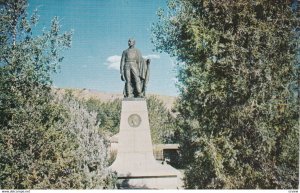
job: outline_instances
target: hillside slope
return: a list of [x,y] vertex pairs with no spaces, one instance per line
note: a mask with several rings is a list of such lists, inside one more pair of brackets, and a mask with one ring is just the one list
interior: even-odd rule
[[[109,93],[103,92],[87,89],[68,89],[56,88],[57,92],[63,94],[67,92],[65,91],[73,91],[71,92],[75,95],[74,96],[80,99],[84,99],[86,100],[91,98],[98,99],[101,101],[105,102],[112,101],[116,99],[121,99],[123,98],[123,94],[117,93]],[[174,105],[175,101],[177,98],[178,97],[162,95],[152,94],[147,94],[147,96],[154,96],[161,100],[165,105],[165,106],[170,112]]]

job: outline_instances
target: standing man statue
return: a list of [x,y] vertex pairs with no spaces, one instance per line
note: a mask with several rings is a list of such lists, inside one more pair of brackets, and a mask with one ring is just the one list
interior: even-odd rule
[[128,44],[129,48],[123,51],[121,60],[120,65],[121,81],[125,81],[124,96],[126,98],[141,98],[145,96],[146,85],[149,79],[149,69],[150,59],[145,60],[142,56],[139,50],[134,47],[135,45],[135,40],[131,38],[131,39],[128,40]]

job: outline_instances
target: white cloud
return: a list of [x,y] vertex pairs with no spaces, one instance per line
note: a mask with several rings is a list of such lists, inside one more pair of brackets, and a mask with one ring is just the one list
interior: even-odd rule
[[121,56],[115,55],[111,56],[109,56],[106,60],[105,66],[106,64],[108,67],[108,69],[120,70],[120,64]]
[[160,55],[152,54],[148,54],[150,55],[143,56],[144,58],[149,59],[159,59],[160,57]]
[[[105,65],[109,66],[108,67],[108,69],[119,70],[120,70],[120,64],[121,56],[117,55],[112,55],[114,56],[109,56],[106,60]],[[152,54],[148,54],[150,55],[143,56],[143,58],[150,59],[159,59],[160,57],[160,55]]]

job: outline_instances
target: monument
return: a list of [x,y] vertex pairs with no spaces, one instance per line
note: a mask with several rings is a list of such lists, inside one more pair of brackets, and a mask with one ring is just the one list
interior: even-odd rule
[[144,59],[141,54],[139,50],[135,48],[135,41],[134,39],[130,39],[129,38],[128,43],[129,48],[123,51],[121,59],[120,66],[121,80],[126,82],[125,83],[124,91],[123,93],[125,98],[140,97],[145,97],[146,85],[148,83],[150,71],[149,67],[150,63],[150,59]]
[[110,169],[117,172],[118,180],[121,188],[133,188],[166,189],[176,189],[181,187],[180,172],[174,168],[167,164],[163,165],[155,160],[153,152],[147,106],[145,98],[146,85],[149,78],[149,68],[150,60],[145,60],[138,49],[134,48],[135,42],[132,38],[128,42],[129,48],[123,52],[120,64],[121,79],[125,81],[124,94],[124,98],[122,102],[121,118],[120,123],[120,130],[118,136],[118,144],[116,160],[114,162],[110,167]]

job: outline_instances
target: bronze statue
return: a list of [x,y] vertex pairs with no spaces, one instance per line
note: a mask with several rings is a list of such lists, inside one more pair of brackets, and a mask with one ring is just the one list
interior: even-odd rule
[[145,96],[146,86],[148,82],[149,78],[149,71],[150,59],[144,59],[141,54],[139,50],[134,47],[135,45],[135,41],[134,39],[130,39],[129,38],[128,43],[129,48],[123,51],[121,60],[120,65],[121,81],[125,81],[124,96],[124,97],[129,98],[141,98]]

